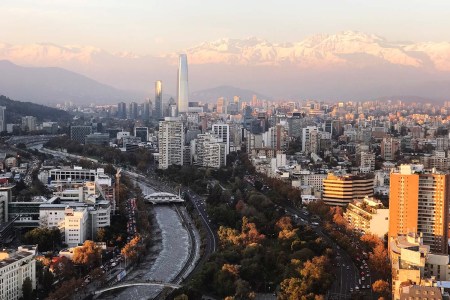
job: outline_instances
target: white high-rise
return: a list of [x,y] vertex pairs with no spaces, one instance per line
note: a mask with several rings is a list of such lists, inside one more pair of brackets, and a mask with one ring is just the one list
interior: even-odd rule
[[182,122],[177,118],[172,118],[168,117],[163,121],[159,121],[159,131],[158,135],[159,147],[159,169],[167,169],[171,165],[183,165],[183,154],[185,137],[184,134],[184,126]]
[[187,58],[186,54],[180,54],[179,59],[178,71],[177,94],[178,113],[188,113],[188,97],[189,93],[188,82],[188,67]]
[[229,154],[230,148],[230,129],[228,124],[213,124],[212,127],[212,131],[215,135],[219,136],[226,145],[226,154]]

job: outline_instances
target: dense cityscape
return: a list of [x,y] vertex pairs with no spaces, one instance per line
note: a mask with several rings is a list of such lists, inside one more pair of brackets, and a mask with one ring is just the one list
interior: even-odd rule
[[[97,299],[132,300],[151,299],[164,300],[336,300],[353,299],[433,300],[450,299],[450,108],[449,92],[450,42],[431,42],[428,38],[446,38],[447,5],[435,3],[426,8],[417,3],[364,5],[347,3],[276,3],[188,3],[129,3],[112,0],[107,5],[96,0],[79,2],[43,1],[38,6],[23,0],[0,3],[0,27],[14,24],[14,32],[0,32],[0,300],[86,300]],[[308,27],[339,31],[349,25],[378,33],[372,34],[349,30],[311,36]],[[34,39],[54,42],[25,44]],[[383,29],[389,40],[378,35]],[[427,42],[406,41],[413,37]],[[223,39],[223,33],[237,37]]]

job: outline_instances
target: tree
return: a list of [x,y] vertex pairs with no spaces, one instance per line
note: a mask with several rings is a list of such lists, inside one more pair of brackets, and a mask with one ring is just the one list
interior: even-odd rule
[[76,264],[82,265],[87,268],[91,268],[97,266],[101,263],[101,248],[96,245],[93,241],[87,240],[81,247],[77,247],[74,249],[73,262]]
[[28,277],[27,276],[23,282],[22,287],[22,296],[24,300],[28,300],[32,299],[32,291],[33,293],[32,283],[31,279]]
[[45,269],[44,270],[41,279],[41,284],[43,288],[44,292],[50,292],[52,286],[54,281],[54,277],[52,273],[47,268]]
[[386,281],[380,279],[380,280],[375,281],[372,285],[372,288],[374,292],[379,294],[387,296],[390,292],[389,283]]

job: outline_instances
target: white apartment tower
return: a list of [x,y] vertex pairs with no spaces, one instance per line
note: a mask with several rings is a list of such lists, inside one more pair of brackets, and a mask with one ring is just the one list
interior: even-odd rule
[[171,165],[183,165],[183,154],[184,144],[185,138],[184,127],[183,123],[177,118],[173,118],[167,117],[164,121],[160,121],[159,124],[158,140],[159,142],[159,169],[167,169]]
[[229,153],[230,147],[230,128],[228,124],[213,124],[212,127],[212,131],[215,135],[219,136],[226,145],[226,155],[230,154]]

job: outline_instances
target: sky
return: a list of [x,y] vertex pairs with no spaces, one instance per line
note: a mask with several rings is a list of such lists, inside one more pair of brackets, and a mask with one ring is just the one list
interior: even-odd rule
[[0,0],[0,42],[13,44],[52,43],[60,45],[89,45],[115,52],[125,51],[140,54],[160,54],[177,51],[195,46],[206,41],[210,41],[225,37],[235,38],[258,37],[274,42],[295,42],[317,33],[333,34],[345,30],[355,30],[380,35],[391,41],[450,41],[450,1],[388,0],[371,1],[367,0],[316,0],[312,1],[286,0],[230,0],[224,1],[208,0],[22,0]]

